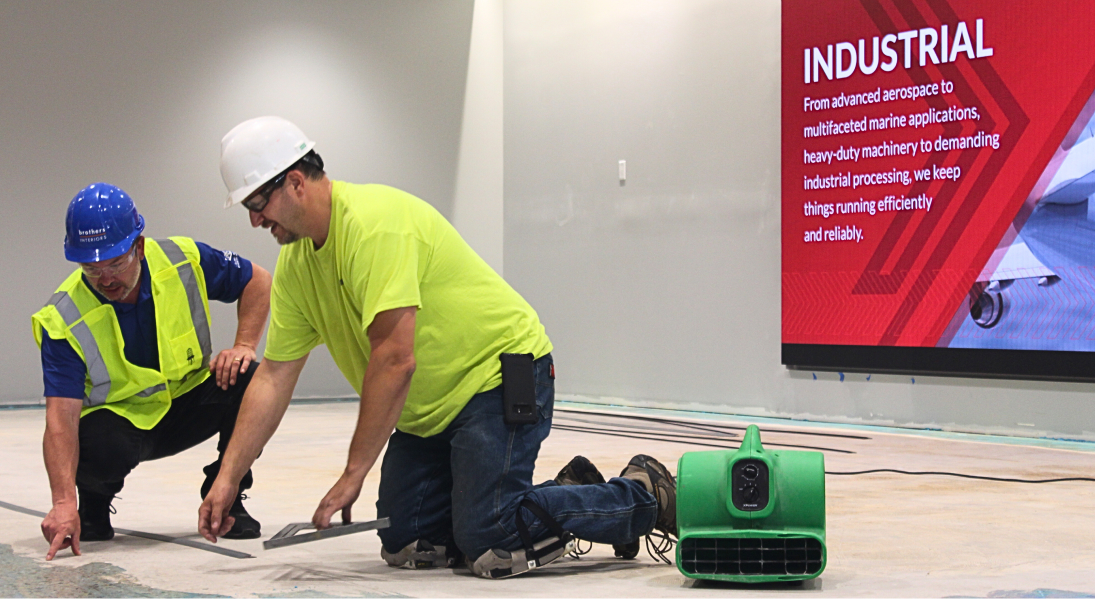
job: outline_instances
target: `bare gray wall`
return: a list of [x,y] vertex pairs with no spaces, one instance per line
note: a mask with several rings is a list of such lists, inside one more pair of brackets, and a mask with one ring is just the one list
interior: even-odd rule
[[[554,343],[560,396],[592,401],[822,420],[1095,439],[1095,385],[880,376],[792,373],[780,365],[780,3],[776,0],[742,2],[727,0],[511,0],[505,4],[504,127],[505,257],[507,279],[536,307]],[[617,180],[618,160],[627,160],[626,185]]]
[[466,241],[500,275],[503,270],[503,0],[475,0],[469,49],[455,198],[450,220]]
[[[7,252],[0,260],[0,276],[7,284],[0,321],[0,403],[39,401],[42,392],[40,363],[28,320],[74,266],[63,259],[64,214],[69,199],[86,184],[102,180],[118,185],[131,194],[146,218],[148,236],[189,235],[223,249],[232,249],[272,270],[278,249],[268,232],[250,229],[245,209],[221,210],[226,192],[219,176],[219,143],[223,134],[245,118],[274,113],[296,122],[316,142],[333,178],[391,184],[417,194],[451,217],[455,192],[472,11],[472,1],[349,0],[297,2],[273,0],[195,1],[109,1],[81,2],[2,0],[0,4],[0,138],[4,146],[0,177],[5,192],[0,230]],[[323,350],[316,351],[297,388],[297,396],[334,396],[353,392]],[[234,308],[218,304],[214,308],[214,345],[220,349],[233,342]]]

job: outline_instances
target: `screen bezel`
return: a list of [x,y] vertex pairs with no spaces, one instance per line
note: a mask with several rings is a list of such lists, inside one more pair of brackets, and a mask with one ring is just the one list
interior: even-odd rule
[[781,347],[781,363],[791,370],[805,370],[949,376],[956,377],[1077,382],[1095,382],[1095,352],[1036,350],[1006,350],[961,348],[790,344],[784,343]]

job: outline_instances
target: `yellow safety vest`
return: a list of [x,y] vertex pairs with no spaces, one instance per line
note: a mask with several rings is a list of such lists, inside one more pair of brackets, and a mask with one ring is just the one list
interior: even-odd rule
[[160,371],[134,365],[125,359],[123,339],[115,311],[109,304],[103,304],[83,281],[82,270],[78,269],[65,280],[44,307],[31,317],[36,342],[41,346],[43,330],[53,339],[68,341],[87,366],[82,417],[98,409],[108,409],[128,419],[138,428],[145,430],[153,428],[169,410],[173,398],[190,391],[210,376],[208,366],[212,353],[207,292],[198,249],[194,241],[184,237],[173,237],[162,240],[145,239],[145,256],[150,275],[155,312]]

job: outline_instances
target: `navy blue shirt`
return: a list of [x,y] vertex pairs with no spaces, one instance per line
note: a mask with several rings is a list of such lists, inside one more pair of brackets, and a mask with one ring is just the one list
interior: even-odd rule
[[[112,306],[117,316],[124,343],[125,358],[134,365],[159,370],[159,360],[154,305],[147,262],[142,259],[138,298],[135,304],[110,302],[93,289],[85,277],[84,281],[101,302]],[[45,396],[82,399],[85,395],[86,364],[66,340],[55,340],[43,334],[41,352]],[[200,261],[206,284],[208,299],[229,303],[236,302],[252,276],[252,263],[229,251],[219,251],[203,243],[198,242]]]

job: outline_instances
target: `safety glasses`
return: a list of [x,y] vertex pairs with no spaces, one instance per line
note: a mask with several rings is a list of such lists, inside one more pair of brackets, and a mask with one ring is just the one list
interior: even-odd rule
[[136,255],[136,243],[126,255],[117,259],[117,261],[105,266],[98,267],[85,264],[80,264],[85,275],[89,278],[98,278],[107,275],[116,275],[122,272],[131,266]]
[[273,179],[268,183],[258,189],[246,199],[242,201],[242,205],[252,212],[261,212],[266,207],[273,192],[284,184],[288,171],[286,170]]

